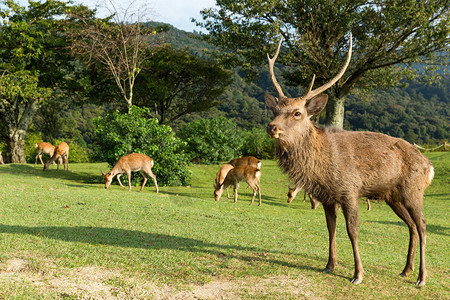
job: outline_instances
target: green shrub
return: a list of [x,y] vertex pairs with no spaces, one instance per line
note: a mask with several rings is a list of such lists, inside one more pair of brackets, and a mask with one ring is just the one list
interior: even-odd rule
[[222,117],[211,119],[201,119],[187,124],[178,131],[177,135],[187,143],[186,151],[191,159],[205,163],[217,163],[229,160],[240,155],[243,142],[242,133],[237,127],[232,120]]
[[264,128],[252,128],[251,130],[244,132],[244,140],[242,150],[242,154],[246,156],[253,156],[257,157],[261,159],[271,159],[275,157],[275,140],[269,137]]
[[96,128],[94,139],[95,147],[95,155],[97,159],[108,162],[111,167],[115,164],[120,157],[132,153],[140,153],[148,155],[154,160],[155,164],[152,170],[157,178],[158,184],[165,185],[185,185],[189,184],[190,178],[190,173],[187,167],[189,162],[188,157],[183,151],[185,144],[179,139],[174,134],[169,126],[159,125],[157,120],[147,118],[148,110],[133,106],[128,113],[123,114],[117,111],[95,120]]

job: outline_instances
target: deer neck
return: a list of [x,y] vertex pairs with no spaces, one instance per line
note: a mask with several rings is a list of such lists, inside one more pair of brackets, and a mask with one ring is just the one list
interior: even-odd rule
[[278,163],[281,168],[297,186],[304,186],[309,193],[318,186],[323,186],[327,181],[328,173],[331,169],[331,162],[330,143],[326,131],[322,128],[311,125],[308,130],[298,135],[295,139],[285,142],[277,140],[276,145],[276,152],[278,159]]

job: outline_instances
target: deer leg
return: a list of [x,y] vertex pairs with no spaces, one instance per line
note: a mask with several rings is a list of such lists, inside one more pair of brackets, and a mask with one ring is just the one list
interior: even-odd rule
[[369,198],[365,199],[367,200],[367,207],[368,205],[367,210],[370,211],[371,209],[370,199]]
[[157,183],[156,176],[151,172],[153,171],[149,171],[148,174],[153,180],[156,188],[156,193],[159,193],[159,189]]
[[255,190],[252,186],[253,193],[250,205],[252,205],[254,201],[256,194],[256,188]]
[[418,233],[414,222],[407,210],[401,202],[392,202],[386,202],[393,210],[397,216],[405,222],[409,229],[409,235],[410,237],[407,257],[407,261],[404,269],[400,275],[403,276],[408,276],[414,269],[414,260],[418,238]]
[[142,192],[143,189],[148,179],[148,176],[144,173],[146,172],[141,172],[142,176],[143,176],[144,180],[141,186],[140,192]]
[[259,198],[259,202],[258,206],[261,206],[261,192],[260,187],[258,184],[257,189]]
[[319,204],[319,201],[314,198],[310,195],[308,195],[310,199],[311,207],[311,209],[315,210]]
[[329,257],[328,262],[323,272],[328,273],[332,273],[335,268],[337,263],[336,240],[336,231],[337,209],[336,203],[331,205],[327,204],[323,205],[326,217],[327,227],[329,234]]
[[65,165],[64,166],[64,170],[67,170],[68,172],[68,155],[66,155],[65,157],[64,155],[64,159]]
[[226,189],[227,195],[227,199],[231,198],[230,197],[229,193],[228,188]]
[[[407,209],[416,226],[418,232],[420,245],[420,260],[419,273],[416,285],[421,286],[426,285],[426,280],[427,274],[425,262],[425,256],[426,234],[426,222],[423,215],[422,210],[417,206],[415,207],[407,207]],[[419,204],[419,201],[415,202]]]
[[128,181],[129,189],[128,191],[131,191],[131,171],[128,171],[126,172]]
[[358,232],[358,198],[353,199],[345,199],[342,208],[346,222],[346,226],[348,235],[350,239],[352,245],[354,257],[355,269],[353,277],[351,281],[352,283],[357,284],[361,283],[363,279],[363,274],[364,272],[358,248],[357,238]]
[[235,184],[234,187],[234,203],[238,202],[237,201],[238,196],[237,189],[239,188],[239,184]]
[[125,188],[121,182],[120,177],[122,174],[117,174],[117,179],[119,183],[122,188]]

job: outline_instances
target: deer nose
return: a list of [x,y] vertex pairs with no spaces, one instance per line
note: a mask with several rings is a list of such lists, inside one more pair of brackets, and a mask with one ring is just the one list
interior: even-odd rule
[[273,124],[274,123],[269,123],[266,128],[266,132],[270,135],[271,135],[271,136],[275,134],[277,130],[277,125]]

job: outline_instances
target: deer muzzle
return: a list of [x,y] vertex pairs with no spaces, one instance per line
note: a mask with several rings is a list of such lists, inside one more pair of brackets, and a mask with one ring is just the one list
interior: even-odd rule
[[274,138],[278,138],[279,136],[280,131],[278,126],[277,125],[273,123],[269,123],[266,128],[266,131],[270,137]]

